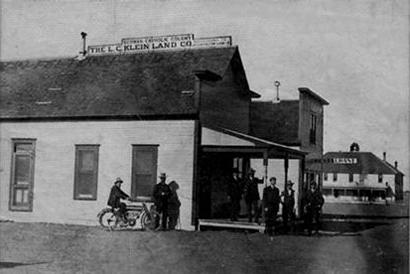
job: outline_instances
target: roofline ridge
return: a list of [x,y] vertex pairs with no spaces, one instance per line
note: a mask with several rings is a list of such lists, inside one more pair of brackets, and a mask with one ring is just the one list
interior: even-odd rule
[[[70,63],[78,62],[78,63],[90,61],[90,59],[109,58],[111,56],[112,60],[126,56],[135,56],[145,54],[153,54],[164,53],[173,54],[177,52],[185,52],[205,50],[235,49],[232,55],[232,58],[236,51],[240,52],[239,51],[239,47],[236,45],[232,46],[226,47],[220,47],[210,48],[212,47],[204,48],[192,48],[172,50],[165,50],[142,52],[137,52],[121,54],[110,54],[102,55],[86,56],[86,58],[80,61],[75,60],[76,56],[47,57],[20,59],[0,60],[0,65],[4,66],[24,64],[27,65],[35,65],[42,62],[50,62],[69,61],[73,61]],[[225,73],[228,66],[224,69],[224,73]]]

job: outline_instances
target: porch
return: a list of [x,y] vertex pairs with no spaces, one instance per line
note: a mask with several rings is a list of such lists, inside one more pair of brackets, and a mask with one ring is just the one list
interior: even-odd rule
[[[288,181],[289,160],[297,160],[299,163],[299,177],[294,187],[299,196],[295,198],[300,200],[300,194],[302,191],[302,186],[305,152],[286,146],[257,138],[249,135],[226,129],[218,129],[203,127],[201,144],[198,162],[198,177],[195,214],[200,224],[197,225],[210,224],[222,227],[240,227],[257,230],[261,229],[260,225],[244,222],[235,222],[235,224],[222,221],[229,218],[230,210],[230,203],[227,198],[227,189],[229,178],[232,178],[232,169],[236,167],[239,171],[239,176],[242,180],[251,168],[251,159],[259,159],[263,161],[263,173],[259,174],[260,182],[259,193],[262,200],[262,190],[268,183],[268,167],[269,159],[281,159],[283,164],[284,182]],[[240,215],[246,217],[246,210],[245,201],[242,199]]]

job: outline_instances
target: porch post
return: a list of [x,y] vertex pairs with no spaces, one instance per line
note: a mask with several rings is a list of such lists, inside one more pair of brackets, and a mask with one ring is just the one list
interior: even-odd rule
[[304,156],[300,159],[299,168],[299,176],[298,195],[298,210],[297,214],[300,216],[304,215],[303,214],[303,208],[301,202],[302,204],[302,198],[304,194],[305,188],[304,184],[305,170],[305,156]]
[[284,162],[285,178],[284,187],[284,191],[286,191],[286,184],[288,180],[288,176],[289,160],[289,156],[286,152]]
[[267,149],[265,150],[264,150],[263,154],[263,158],[264,174],[264,179],[265,187],[267,186],[268,178],[268,149]]

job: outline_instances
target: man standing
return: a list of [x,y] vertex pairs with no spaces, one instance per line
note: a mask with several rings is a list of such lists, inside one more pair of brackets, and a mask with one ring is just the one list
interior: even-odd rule
[[289,220],[291,224],[291,230],[294,231],[295,212],[294,208],[295,204],[295,200],[294,193],[295,192],[292,187],[294,183],[290,180],[288,180],[286,184],[285,190],[282,193],[282,205],[283,205],[282,209],[283,225],[284,223],[285,232],[286,234],[289,230],[288,224]]
[[119,209],[119,216],[121,220],[125,223],[127,223],[126,212],[126,204],[121,202],[120,200],[123,199],[129,199],[129,195],[128,195],[124,192],[121,189],[121,185],[123,182],[120,177],[119,177],[115,179],[114,185],[111,189],[109,197],[107,204],[113,208],[114,209],[120,208]]
[[385,193],[385,201],[387,206],[388,202],[388,200],[389,198],[392,203],[393,199],[394,194],[392,189],[388,182],[385,183],[386,188]]
[[254,177],[255,171],[254,169],[250,169],[250,170],[246,179],[245,180],[244,193],[244,197],[247,207],[248,221],[252,223],[252,210],[254,210],[255,214],[255,222],[259,223],[258,222],[259,217],[258,202],[260,198],[258,187],[260,180]]
[[170,189],[170,194],[168,198],[168,219],[169,217],[168,224],[168,229],[170,230],[174,230],[178,222],[181,203],[178,196],[177,191],[179,189],[179,185],[175,181],[171,181],[168,185]]
[[316,182],[312,181],[309,189],[305,195],[304,202],[305,224],[308,231],[309,237],[312,233],[312,224],[314,218],[316,227],[315,230],[317,235],[320,227],[320,212],[322,207],[324,203],[324,199],[322,194],[317,186]]
[[239,178],[239,172],[237,168],[234,168],[232,171],[233,173],[231,178],[229,179],[228,184],[228,198],[230,202],[231,206],[231,208],[230,217],[231,221],[238,221],[238,217],[240,210],[240,203],[242,192],[242,184]]
[[276,186],[276,178],[271,176],[270,180],[270,185],[264,188],[263,195],[263,205],[265,216],[265,232],[269,235],[271,240],[273,239],[274,229],[276,230],[276,220],[280,202],[280,197],[279,190]]
[[[161,221],[161,229],[166,230],[167,225],[168,203],[168,199],[170,195],[171,191],[169,187],[166,183],[166,177],[167,177],[165,173],[161,173],[159,177],[160,178],[160,182],[154,186],[153,193],[154,204],[155,204],[157,212],[162,216]],[[155,226],[158,227],[158,225]]]

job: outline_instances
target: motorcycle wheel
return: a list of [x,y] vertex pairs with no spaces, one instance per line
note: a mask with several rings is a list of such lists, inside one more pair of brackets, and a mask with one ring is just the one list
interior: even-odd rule
[[110,230],[115,228],[118,222],[117,218],[113,211],[111,209],[107,208],[106,207],[99,215],[99,222],[101,226]]
[[152,217],[148,216],[144,211],[141,216],[141,228],[144,230],[148,229],[149,230],[154,231],[152,230],[156,230],[159,225],[159,221],[160,217],[158,213],[154,212],[150,212],[151,216]]

